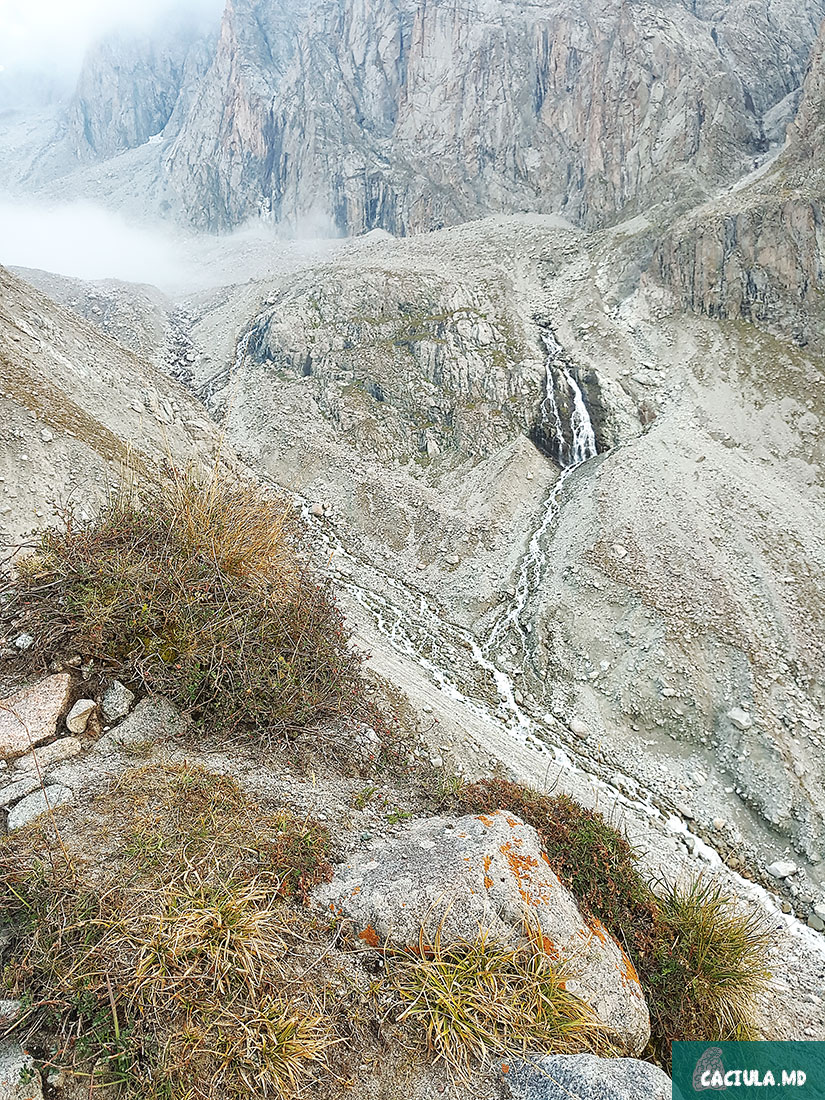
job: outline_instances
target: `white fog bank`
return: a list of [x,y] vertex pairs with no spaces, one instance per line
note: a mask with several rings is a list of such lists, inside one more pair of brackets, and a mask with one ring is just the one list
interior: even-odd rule
[[331,238],[332,228],[320,221],[303,226],[301,235],[286,237],[271,225],[251,223],[226,236],[188,234],[165,223],[142,225],[88,202],[49,205],[0,199],[0,266],[32,268],[87,280],[117,279],[128,282],[152,284],[172,296],[287,271],[306,260],[330,254],[345,243],[341,238]]

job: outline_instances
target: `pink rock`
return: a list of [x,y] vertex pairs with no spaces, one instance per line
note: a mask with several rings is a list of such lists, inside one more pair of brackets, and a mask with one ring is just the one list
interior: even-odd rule
[[58,718],[67,705],[70,685],[70,678],[67,672],[47,677],[7,698],[0,702],[0,757],[13,758],[29,752],[36,746],[54,737],[57,731]]

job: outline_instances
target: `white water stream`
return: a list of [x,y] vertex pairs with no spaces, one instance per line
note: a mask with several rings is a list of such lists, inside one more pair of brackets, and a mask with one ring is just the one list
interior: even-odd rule
[[[520,640],[522,657],[526,656],[528,635],[532,629],[529,621],[525,621],[527,608],[532,605],[544,574],[548,533],[558,519],[564,487],[569,476],[586,461],[597,454],[597,446],[592,422],[580,387],[563,358],[562,349],[548,329],[541,334],[546,350],[546,393],[541,410],[541,426],[545,437],[556,439],[562,472],[545,503],[543,517],[533,534],[521,563],[512,601],[495,623],[485,647],[489,654],[495,654],[501,647],[510,631],[514,631]],[[557,375],[566,387],[571,409],[570,422],[571,439],[568,443],[563,430],[557,391]]]
[[[547,535],[558,516],[562,490],[569,474],[597,452],[595,434],[581,390],[561,355],[562,350],[549,331],[542,336],[547,350],[546,371],[546,393],[540,414],[554,430],[557,426],[560,447],[569,456],[561,475],[546,499],[542,516],[521,564],[514,597],[499,617],[483,647],[470,630],[444,621],[423,594],[416,596],[399,581],[372,566],[386,597],[373,586],[362,585],[345,575],[336,582],[367,611],[381,633],[398,652],[416,662],[453,699],[525,736],[533,733],[546,743],[549,727],[531,718],[517,702],[517,692],[510,675],[500,666],[498,648],[514,626],[525,644],[529,626],[521,626],[526,606],[538,588],[543,574]],[[566,445],[557,398],[556,374],[563,378],[571,411],[571,443]],[[355,564],[355,559],[325,524],[323,536],[333,562]],[[464,681],[476,681],[476,690],[460,686],[455,670],[465,670]],[[558,762],[570,765],[569,757],[559,746],[552,747]],[[350,569],[351,574],[360,575],[364,569]],[[308,501],[304,500],[305,512],[309,516]],[[239,344],[238,357],[246,351]]]

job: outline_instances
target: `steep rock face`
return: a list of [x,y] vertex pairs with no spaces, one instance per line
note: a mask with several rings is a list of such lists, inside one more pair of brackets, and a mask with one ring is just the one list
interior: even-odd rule
[[162,132],[172,118],[185,93],[205,75],[211,59],[213,41],[200,24],[189,19],[179,19],[151,32],[140,35],[122,33],[106,37],[86,58],[68,111],[67,138],[73,154],[81,160],[108,159],[144,143]]
[[701,199],[712,186],[737,178],[744,160],[765,148],[762,116],[800,85],[825,4],[820,0],[796,4],[638,5],[631,10],[614,0],[592,0],[575,11],[554,0],[535,8],[488,0],[466,9],[435,2],[375,0],[284,7],[269,0],[231,0],[226,10],[215,59],[167,160],[168,181],[184,214],[197,225],[219,229],[259,215],[299,223],[307,217],[333,223],[340,231],[357,232],[378,226],[403,234],[496,211],[560,211],[590,227],[672,197]]
[[825,274],[825,173],[820,157],[825,137],[825,24],[815,49],[796,120],[789,126],[787,146],[764,174],[679,221],[654,254],[653,271],[675,291],[679,306],[707,315],[761,321],[792,335],[802,344],[818,338],[823,314],[822,287]]

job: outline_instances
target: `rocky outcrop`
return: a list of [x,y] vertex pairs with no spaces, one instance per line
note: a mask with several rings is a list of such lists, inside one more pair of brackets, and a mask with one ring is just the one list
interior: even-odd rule
[[209,65],[213,40],[200,21],[183,17],[160,24],[153,31],[140,34],[122,32],[105,38],[86,57],[68,112],[67,139],[72,155],[81,160],[105,160],[138,146],[161,134],[177,111],[180,117],[187,104],[186,95],[204,75]]
[[741,174],[744,162],[765,148],[763,116],[800,85],[825,5],[819,0],[772,5],[770,12],[741,2],[719,9],[687,2],[627,7],[612,0],[594,0],[576,8],[551,0],[536,8],[500,2],[462,8],[381,0],[282,7],[271,0],[232,0],[227,7],[214,60],[165,162],[173,199],[191,223],[215,230],[259,216],[300,226],[330,226],[349,234],[380,227],[401,235],[500,211],[559,211],[587,226],[599,225],[662,201],[697,199]]
[[354,854],[347,864],[339,866],[331,883],[317,890],[318,902],[334,913],[351,919],[362,942],[371,948],[386,943],[414,946],[438,936],[444,946],[460,941],[473,942],[483,929],[495,940],[508,941],[522,937],[527,929],[540,936],[545,951],[565,970],[567,990],[577,995],[594,1010],[623,1050],[637,1055],[648,1042],[650,1030],[646,1004],[633,965],[599,921],[584,920],[575,900],[551,870],[537,833],[514,815],[498,813],[456,819],[436,818],[418,821],[378,849]]
[[602,1058],[587,1054],[574,1055],[556,1055],[524,1062],[508,1060],[505,1078],[511,1100],[613,1100],[672,1100],[672,1082],[662,1070],[650,1063],[623,1058]]
[[[322,269],[272,295],[241,339],[231,381],[245,386],[278,386],[279,372],[286,370],[303,380],[338,431],[355,445],[386,460],[413,460],[426,464],[443,457],[483,455],[525,431],[540,399],[541,356],[504,289],[471,282],[459,283],[430,271],[414,273],[376,266]],[[224,398],[233,392],[229,373],[222,380]]]
[[763,322],[805,344],[819,335],[823,313],[822,288],[825,275],[825,173],[820,159],[825,135],[825,29],[824,25],[812,59],[797,117],[789,127],[787,146],[765,172],[677,223],[654,255],[653,270],[672,289],[680,306],[713,317],[736,318]]

